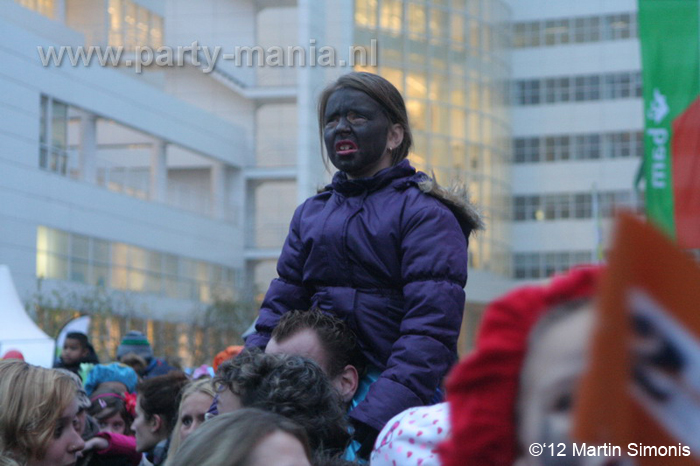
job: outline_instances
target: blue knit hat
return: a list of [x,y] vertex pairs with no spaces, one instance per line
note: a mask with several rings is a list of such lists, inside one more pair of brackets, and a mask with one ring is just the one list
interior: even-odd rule
[[108,364],[98,364],[90,371],[84,383],[84,387],[89,397],[99,384],[110,381],[123,383],[126,387],[128,392],[133,393],[138,382],[138,377],[135,371],[129,366],[116,362]]
[[145,359],[148,364],[153,356],[153,352],[149,342],[145,335],[141,332],[132,330],[127,333],[123,338],[117,350],[117,360],[121,359],[125,354],[133,353]]

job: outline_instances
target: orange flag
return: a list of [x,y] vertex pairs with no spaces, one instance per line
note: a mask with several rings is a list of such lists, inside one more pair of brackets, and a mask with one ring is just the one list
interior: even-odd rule
[[598,306],[598,324],[593,337],[590,366],[582,381],[576,410],[574,435],[577,441],[593,445],[616,445],[638,465],[700,465],[700,267],[663,234],[629,214],[622,214],[619,219],[608,269],[602,281]]

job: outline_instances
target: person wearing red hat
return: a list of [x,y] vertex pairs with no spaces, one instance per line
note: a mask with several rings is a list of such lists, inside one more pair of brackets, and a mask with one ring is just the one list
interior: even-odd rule
[[474,351],[453,370],[448,379],[447,388],[453,436],[439,447],[443,466],[501,466],[546,464],[547,456],[535,457],[529,454],[527,445],[535,441],[551,443],[567,442],[574,389],[585,363],[588,339],[594,324],[592,306],[602,268],[589,266],[574,269],[563,275],[554,277],[548,285],[520,287],[487,306],[478,334]]
[[16,359],[22,361],[24,361],[24,357],[22,353],[18,350],[13,349],[9,350],[3,355],[2,359],[5,360],[12,359]]

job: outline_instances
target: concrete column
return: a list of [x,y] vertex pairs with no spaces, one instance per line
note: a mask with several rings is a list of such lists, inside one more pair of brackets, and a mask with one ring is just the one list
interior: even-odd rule
[[245,183],[244,194],[244,200],[243,219],[241,223],[245,237],[245,242],[244,242],[246,249],[257,249],[256,228],[256,190],[258,186],[258,182],[256,181],[249,180]]
[[[244,238],[244,246],[246,250],[254,250],[257,248],[256,231],[256,190],[259,183],[255,181],[243,179],[242,191],[242,219],[240,223],[243,230]],[[244,267],[244,279],[242,291],[242,297],[244,301],[253,302],[255,296],[254,292],[255,278],[255,271],[258,261],[254,259],[246,259]]]
[[227,180],[226,165],[222,162],[218,161],[214,161],[210,170],[211,211],[213,217],[220,220],[226,218],[227,199],[226,178]]
[[97,149],[97,130],[96,125],[97,117],[93,114],[85,112],[81,117],[80,126],[79,161],[81,179],[92,184],[96,183]]
[[161,140],[155,140],[152,147],[150,174],[150,179],[149,196],[152,201],[161,202],[166,202],[167,194],[167,143]]

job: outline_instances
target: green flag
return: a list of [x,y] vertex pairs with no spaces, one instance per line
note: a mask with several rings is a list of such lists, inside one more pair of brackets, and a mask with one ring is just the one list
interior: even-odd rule
[[646,184],[646,211],[649,218],[683,246],[695,248],[700,247],[700,130],[700,100],[696,101],[700,90],[700,52],[698,30],[698,0],[639,0],[639,31],[642,54],[643,91],[645,110],[645,139],[644,173]]

